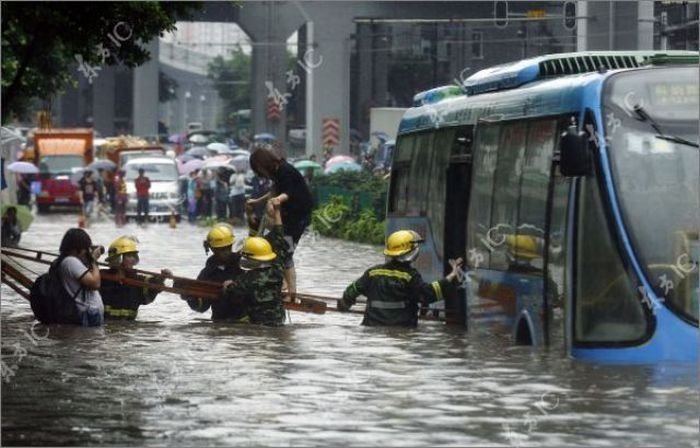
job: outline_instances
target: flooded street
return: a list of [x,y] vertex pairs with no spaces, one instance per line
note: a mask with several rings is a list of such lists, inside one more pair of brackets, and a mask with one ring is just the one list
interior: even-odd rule
[[[559,344],[544,352],[425,320],[415,330],[360,327],[360,315],[331,313],[316,315],[291,312],[291,324],[276,328],[211,323],[209,315],[193,312],[178,296],[162,292],[153,304],[141,307],[136,322],[109,323],[102,329],[32,327],[33,317],[28,303],[3,284],[2,289],[2,365],[17,366],[14,376],[6,377],[2,385],[2,444],[7,445],[114,445],[203,446],[259,445],[292,446],[363,445],[400,446],[450,445],[507,446],[698,446],[698,365],[606,366],[576,362],[565,357]],[[107,245],[120,234],[135,234],[140,240],[140,269],[153,270],[168,267],[178,276],[195,277],[206,261],[201,242],[209,229],[182,223],[172,230],[167,224],[152,224],[143,229],[132,223],[119,230],[108,220],[87,228],[95,244]],[[372,264],[382,261],[380,248],[321,238],[315,241],[306,238],[297,251],[299,291],[339,297],[346,286]],[[64,230],[77,224],[74,213],[37,216],[20,245],[56,253]],[[43,273],[44,266],[25,262],[25,266]],[[246,230],[238,228],[235,236],[241,238]]]

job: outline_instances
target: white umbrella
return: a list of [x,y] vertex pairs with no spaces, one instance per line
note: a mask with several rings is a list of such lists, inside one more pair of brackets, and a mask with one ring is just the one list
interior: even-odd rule
[[229,161],[229,165],[233,166],[239,171],[247,171],[249,168],[249,156],[245,155],[239,155],[234,157]]
[[215,156],[205,160],[201,167],[203,169],[213,169],[218,168],[223,166],[230,167],[229,160],[231,159],[227,156]]
[[218,152],[216,153],[223,152],[229,152],[230,150],[229,146],[223,143],[218,142],[214,142],[207,145],[207,149],[214,151]]
[[195,134],[189,138],[189,141],[193,143],[204,143],[208,141],[208,138],[205,136],[201,134]]
[[15,161],[7,166],[8,170],[15,173],[28,174],[34,174],[40,172],[37,166],[31,163],[27,162],[19,161]]

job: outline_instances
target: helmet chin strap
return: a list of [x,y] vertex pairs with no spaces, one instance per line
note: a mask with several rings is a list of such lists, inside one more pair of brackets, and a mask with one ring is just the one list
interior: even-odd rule
[[398,261],[403,262],[410,263],[414,261],[417,257],[419,253],[419,248],[415,246],[412,250],[407,253],[396,258]]

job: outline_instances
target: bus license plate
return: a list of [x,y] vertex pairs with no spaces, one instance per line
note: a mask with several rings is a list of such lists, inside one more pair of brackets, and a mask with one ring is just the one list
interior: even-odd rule
[[55,197],[55,202],[60,203],[65,203],[69,202],[69,198],[65,197],[57,197],[56,199]]

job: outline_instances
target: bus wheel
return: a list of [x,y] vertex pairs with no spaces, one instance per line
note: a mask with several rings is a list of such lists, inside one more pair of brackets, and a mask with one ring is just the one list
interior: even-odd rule
[[39,213],[44,214],[48,213],[49,211],[50,206],[45,204],[37,204],[37,208]]

